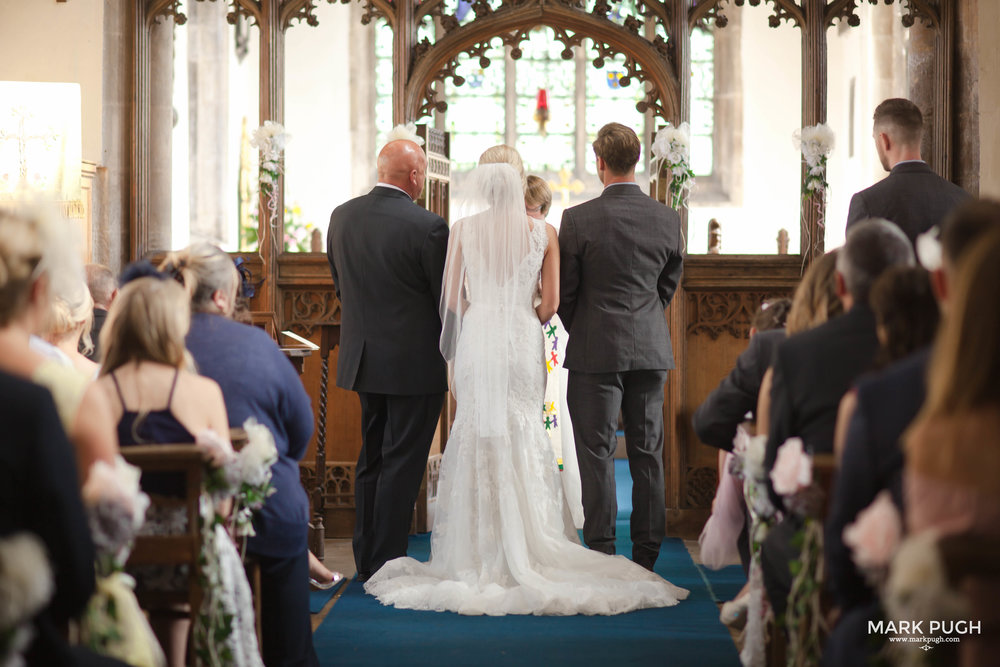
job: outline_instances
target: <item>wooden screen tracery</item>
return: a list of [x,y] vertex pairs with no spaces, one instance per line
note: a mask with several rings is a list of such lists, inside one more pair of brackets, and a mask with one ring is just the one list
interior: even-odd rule
[[[481,56],[484,44],[499,39],[516,59],[520,44],[532,28],[548,25],[567,49],[591,38],[602,57],[623,54],[628,84],[646,86],[647,94],[637,107],[673,124],[688,120],[690,88],[689,35],[696,23],[725,29],[728,12],[745,5],[769,7],[769,25],[794,24],[802,34],[802,125],[826,121],[826,31],[838,21],[855,27],[860,21],[857,11],[864,3],[891,5],[893,0],[472,0],[468,17],[458,18],[455,3],[436,0],[324,0],[332,4],[355,5],[361,24],[384,18],[393,30],[393,123],[420,120],[447,104],[436,96],[435,84],[454,78],[459,55]],[[690,427],[690,413],[727,370],[744,345],[747,315],[762,297],[790,292],[805,261],[823,252],[821,210],[806,210],[800,257],[688,257],[682,288],[668,313],[679,367],[669,378],[666,405],[669,529],[672,534],[694,534],[707,514],[714,474],[713,451],[699,445]],[[339,309],[323,255],[282,253],[280,227],[248,262],[262,283],[252,305],[254,310],[274,313],[279,325],[315,338],[321,324],[337,323]],[[185,22],[181,0],[136,0],[130,6],[133,34],[129,238],[132,259],[151,251],[147,226],[150,172],[150,33],[157,21]],[[186,0],[190,2],[225,2],[230,23],[242,17],[257,25],[259,37],[259,120],[284,121],[284,32],[293,24],[319,25],[315,10],[323,0]],[[928,31],[933,49],[932,92],[922,105],[930,110],[932,143],[924,150],[934,170],[947,177],[952,173],[951,88],[955,8],[950,0],[899,0],[903,24]],[[331,387],[328,457],[337,490],[349,488],[359,440],[357,400],[351,395]],[[307,360],[303,379],[317,407],[319,359]],[[442,206],[449,194],[444,180],[428,193],[433,206]],[[350,522],[343,513],[329,534],[349,530]],[[349,513],[349,493],[331,505]],[[278,210],[284,210],[283,188],[280,182]],[[438,35],[436,40],[418,39],[418,33]],[[331,485],[329,475],[317,485]]]

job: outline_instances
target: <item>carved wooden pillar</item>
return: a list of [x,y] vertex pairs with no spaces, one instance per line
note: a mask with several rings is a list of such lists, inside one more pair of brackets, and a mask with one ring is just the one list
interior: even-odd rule
[[[802,35],[802,91],[803,95],[802,126],[810,126],[826,122],[827,112],[827,23],[825,0],[803,0],[803,23],[800,27]],[[825,198],[820,198],[817,206],[811,199],[804,204],[800,234],[800,251],[806,263],[823,254],[825,229],[821,224],[825,211]],[[802,164],[801,181],[805,180],[809,166]]]
[[393,22],[393,124],[405,123],[410,120],[415,120],[413,111],[406,109],[405,94],[410,75],[410,68],[414,44],[416,43],[416,35],[415,2],[397,2]]
[[924,0],[912,4],[913,16],[904,14],[904,26],[911,22],[908,61],[908,72],[910,83],[909,96],[928,116],[925,120],[926,129],[922,149],[922,155],[934,171],[948,180],[952,175],[952,93],[955,24],[956,20],[955,2],[939,2],[936,7]]
[[[261,125],[267,120],[283,123],[283,93],[284,27],[281,12],[282,0],[260,0],[259,35],[260,42],[259,59],[260,88],[259,95],[259,116]],[[284,204],[283,174],[279,176],[275,185],[277,196],[277,217],[272,226],[265,213],[268,209],[267,196],[261,191],[259,203],[258,236],[261,240],[258,251],[263,261],[263,282],[259,291],[259,300],[255,309],[273,312],[278,323],[282,326],[281,300],[278,288],[278,258],[282,251]]]

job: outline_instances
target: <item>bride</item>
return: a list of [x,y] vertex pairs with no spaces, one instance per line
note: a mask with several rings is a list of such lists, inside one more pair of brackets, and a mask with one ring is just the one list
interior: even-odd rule
[[[643,608],[675,605],[689,593],[621,556],[610,556],[583,548],[578,540],[542,420],[545,371],[541,323],[550,318],[558,304],[559,253],[556,232],[550,225],[527,217],[524,205],[524,174],[520,155],[507,145],[487,149],[470,179],[478,213],[456,222],[451,231],[442,292],[442,352],[449,363],[452,389],[457,401],[457,413],[442,463],[430,560],[426,564],[404,556],[386,563],[364,586],[383,603],[401,608],[446,611],[475,615],[534,614],[541,615],[616,614]],[[531,305],[541,284],[541,303]]]

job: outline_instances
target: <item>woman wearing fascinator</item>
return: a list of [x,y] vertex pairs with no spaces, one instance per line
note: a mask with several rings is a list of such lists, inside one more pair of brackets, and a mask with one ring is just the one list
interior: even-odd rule
[[455,223],[450,234],[441,301],[442,348],[458,408],[442,463],[430,560],[425,564],[405,556],[388,562],[368,580],[364,589],[385,604],[401,608],[443,610],[475,615],[534,614],[539,615],[618,614],[642,608],[672,606],[689,593],[625,558],[591,551],[580,544],[560,481],[557,462],[544,427],[543,403],[546,381],[542,324],[555,315],[559,297],[559,251],[555,228],[525,213],[525,178],[520,155],[510,146],[496,146],[486,151],[470,177],[471,214]]

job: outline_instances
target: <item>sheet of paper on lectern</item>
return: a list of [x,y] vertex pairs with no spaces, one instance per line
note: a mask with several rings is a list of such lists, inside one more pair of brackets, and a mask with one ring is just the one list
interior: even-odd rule
[[0,199],[13,199],[42,194],[63,201],[79,201],[82,152],[81,109],[81,89],[79,84],[64,83],[0,81]]

